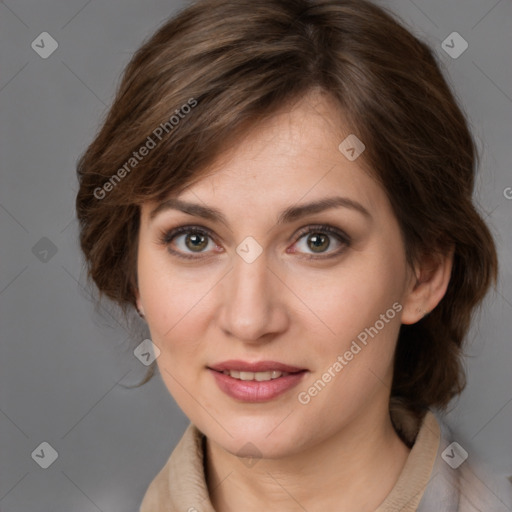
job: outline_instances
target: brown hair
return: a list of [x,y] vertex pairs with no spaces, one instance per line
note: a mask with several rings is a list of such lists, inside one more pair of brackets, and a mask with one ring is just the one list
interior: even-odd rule
[[[78,163],[79,190],[76,201],[81,247],[86,258],[88,273],[102,294],[117,302],[125,312],[135,305],[137,244],[141,203],[174,194],[200,178],[203,171],[240,132],[316,88],[333,97],[351,131],[367,146],[360,158],[385,189],[402,230],[408,260],[411,264],[420,253],[455,249],[451,279],[445,296],[430,314],[414,325],[401,325],[395,359],[391,396],[418,413],[431,406],[444,407],[465,385],[460,351],[474,310],[497,277],[497,256],[492,236],[472,202],[477,153],[466,119],[442,74],[433,52],[384,10],[364,0],[207,0],[196,2],[163,25],[136,53],[125,71],[114,102],[99,133]],[[151,147],[140,160],[133,155],[144,146]]]

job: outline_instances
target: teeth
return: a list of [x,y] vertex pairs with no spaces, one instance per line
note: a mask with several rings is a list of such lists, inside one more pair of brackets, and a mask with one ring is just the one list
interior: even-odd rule
[[289,375],[289,373],[277,371],[257,372],[251,372],[232,370],[224,370],[223,373],[237,379],[245,381],[249,381],[253,380],[260,381],[267,381],[275,379],[280,377]]

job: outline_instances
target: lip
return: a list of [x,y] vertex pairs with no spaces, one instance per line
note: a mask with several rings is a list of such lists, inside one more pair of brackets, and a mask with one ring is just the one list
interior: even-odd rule
[[207,367],[218,372],[222,372],[226,370],[234,370],[252,372],[279,371],[289,373],[293,373],[302,372],[306,369],[293,366],[274,361],[261,361],[252,363],[239,360],[229,360]]
[[[254,363],[250,363],[238,360],[231,360],[208,367],[208,371],[212,374],[220,390],[230,397],[240,401],[257,403],[269,401],[285,393],[294,387],[298,385],[308,371],[297,367],[272,361],[262,361]],[[274,370],[288,373],[290,374],[267,381],[243,381],[222,373],[225,370],[233,370],[253,372],[271,371]]]

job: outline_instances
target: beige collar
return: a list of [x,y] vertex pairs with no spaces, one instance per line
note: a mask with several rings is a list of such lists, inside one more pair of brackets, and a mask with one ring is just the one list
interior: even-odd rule
[[[191,422],[165,465],[148,487],[139,512],[215,512],[210,500],[204,474],[203,462],[204,448],[204,436]],[[440,440],[440,427],[433,413],[427,412],[405,465],[394,487],[376,512],[412,512],[416,511],[430,477],[437,453]]]
[[441,436],[440,428],[436,418],[430,410],[424,417],[421,427],[397,482],[382,504],[374,512],[415,512],[420,502],[426,487],[429,482],[436,458]]

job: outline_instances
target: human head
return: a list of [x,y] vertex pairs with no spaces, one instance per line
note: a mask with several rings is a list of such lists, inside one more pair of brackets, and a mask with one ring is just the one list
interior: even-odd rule
[[[367,1],[305,1],[265,0],[261,2],[216,0],[197,2],[164,25],[134,56],[125,72],[115,100],[100,131],[78,164],[80,186],[77,201],[81,246],[87,261],[89,274],[102,293],[126,309],[136,305],[137,278],[136,267],[141,205],[148,201],[158,201],[199,181],[208,165],[234,144],[241,134],[317,87],[328,93],[337,104],[343,124],[366,145],[357,162],[379,182],[387,194],[403,236],[407,259],[412,266],[424,253],[435,255],[453,249],[453,272],[443,300],[424,318],[399,330],[391,395],[405,401],[410,408],[443,407],[462,389],[461,348],[475,307],[479,304],[496,274],[496,255],[492,237],[472,202],[477,153],[464,115],[449,88],[430,49],[401,26],[390,15]],[[145,145],[148,154],[126,166],[133,153]]]

